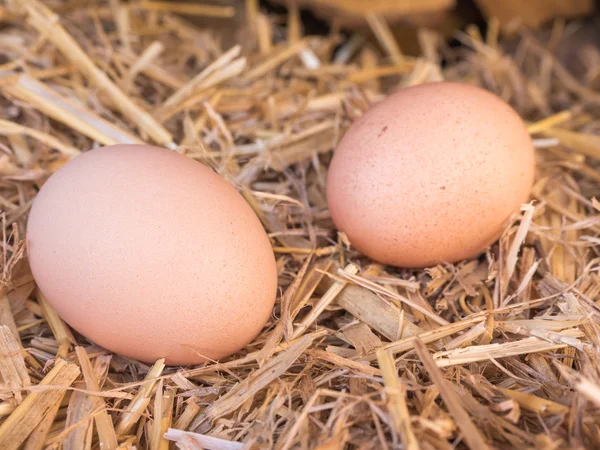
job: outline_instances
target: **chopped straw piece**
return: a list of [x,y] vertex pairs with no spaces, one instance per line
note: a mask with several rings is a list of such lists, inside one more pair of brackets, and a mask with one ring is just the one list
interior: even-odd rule
[[[221,73],[227,73],[223,69],[234,61],[240,54],[241,47],[238,44],[229,50],[198,74],[184,86],[179,89],[168,98],[156,113],[158,117],[165,117],[173,111],[173,109],[188,99],[196,90],[205,89],[224,79],[223,75],[217,77]],[[235,69],[232,73],[227,74],[233,76],[238,75],[245,66],[245,58],[240,58],[237,63],[240,67]]]
[[0,325],[0,372],[2,379],[14,393],[17,403],[21,403],[22,397],[21,388],[31,386],[31,380],[27,370],[22,349],[20,343],[16,340],[13,332],[5,325]]
[[[100,446],[104,449],[115,449],[117,446],[117,439],[112,421],[106,410],[106,406],[102,397],[94,397],[92,403],[92,408],[100,410],[94,417],[100,441]],[[81,347],[76,347],[75,349],[77,356],[86,384],[87,389],[93,391],[100,391],[100,386],[93,369],[86,351]]]
[[45,317],[52,331],[59,346],[57,356],[66,356],[69,349],[75,343],[75,339],[67,325],[64,322],[58,315],[54,309],[50,306],[39,289],[36,292],[37,298],[43,309]]
[[502,392],[517,402],[521,408],[543,416],[548,416],[567,413],[569,409],[567,406],[545,399],[540,398],[535,395],[510,389],[507,389],[496,387]]
[[264,366],[251,374],[235,388],[231,390],[228,394],[220,398],[195,420],[191,427],[192,431],[206,420],[212,421],[227,414],[235,409],[279,376],[293,364],[296,360],[310,345],[313,339],[309,336],[304,336],[285,351],[273,358]]
[[469,447],[474,450],[480,450],[491,449],[478,429],[474,424],[462,405],[461,400],[451,384],[447,381],[423,342],[418,338],[414,338],[415,349],[425,368],[429,376],[438,389],[441,396],[448,409],[454,417],[458,426],[460,427],[464,435],[464,439]]
[[64,123],[79,132],[103,144],[108,145],[120,143],[128,144],[143,143],[137,137],[119,128],[107,121],[99,117],[90,110],[67,99],[43,84],[27,76],[21,76],[15,84],[4,86],[3,90],[12,96],[20,100],[25,101],[54,119]]
[[29,15],[29,21],[39,32],[43,34],[58,47],[67,58],[87,77],[108,95],[121,112],[158,143],[169,148],[174,148],[173,139],[169,132],[148,113],[133,102],[104,72],[99,69],[70,35],[58,22],[58,17],[36,0],[24,0],[25,6]]
[[[102,408],[98,411],[93,411],[94,404],[98,404],[95,398],[84,391],[85,382],[77,382],[75,386],[82,389],[77,390],[72,393],[68,406],[64,435],[64,439],[59,439],[63,444],[63,448],[66,450],[91,449],[94,413],[104,410],[103,404],[99,404]],[[103,384],[111,357],[109,356],[101,356],[96,358],[94,366],[94,375],[99,381],[101,387]]]
[[63,143],[57,139],[50,135],[28,127],[4,120],[0,120],[0,134],[7,136],[22,135],[28,136],[55,149],[68,156],[77,156],[81,152],[74,147]]
[[164,434],[165,439],[176,442],[179,442],[187,436],[191,441],[204,448],[217,450],[241,450],[245,447],[243,444],[209,436],[197,433],[183,431],[177,429],[169,428],[165,435]]
[[[302,335],[304,332],[336,297],[344,288],[348,284],[344,281],[336,281],[329,289],[327,292],[314,307],[301,323],[297,326],[292,335],[292,339],[295,339]],[[358,272],[358,267],[351,264],[344,269],[349,272],[347,273],[354,274]]]
[[[499,343],[477,346],[467,347],[467,348],[441,352],[434,354],[436,364],[440,367],[444,367],[452,365],[461,364],[519,355],[562,349],[568,347],[569,343],[559,343],[551,341],[546,341],[536,337],[531,337],[517,341],[499,344]],[[570,338],[573,336],[581,336],[581,333],[563,332],[565,333],[557,333],[560,338]]]
[[392,354],[389,350],[381,350],[377,352],[378,362],[382,371],[385,387],[385,391],[388,398],[388,407],[393,418],[395,427],[406,450],[415,450],[419,449],[419,445],[412,428],[411,420],[407,405],[406,398],[407,390],[405,386],[398,377],[398,372]]
[[131,5],[130,8],[134,8],[152,11],[159,11],[177,13],[188,15],[193,15],[210,17],[229,18],[235,14],[235,8],[231,6],[206,5],[175,2],[153,1],[144,0],[139,3]]
[[249,81],[264,75],[294,56],[303,50],[308,44],[308,40],[303,39],[288,46],[280,50],[274,55],[263,62],[259,65],[246,72],[245,79]]
[[151,437],[150,446],[152,450],[169,450],[169,443],[167,439],[164,435],[170,427],[172,418],[174,401],[174,395],[173,390],[169,388],[165,390],[164,387],[163,380],[160,380],[158,386],[157,391],[155,396],[154,413],[155,418],[151,425]]
[[59,397],[46,414],[42,420],[32,432],[23,446],[23,450],[39,450],[43,449],[51,428],[55,420],[63,399]]
[[80,368],[59,358],[53,368],[39,384],[40,390],[33,390],[0,426],[0,448],[8,450],[16,450],[27,438],[43,419],[46,414],[60,401],[65,394],[66,390],[80,374]]
[[157,379],[161,374],[165,367],[164,360],[158,360],[153,366],[146,376],[145,381],[137,394],[130,403],[126,411],[120,414],[116,430],[118,435],[130,434],[129,433],[139,420],[142,414],[150,402],[156,386]]
[[372,13],[368,13],[366,16],[367,21],[373,32],[382,46],[388,53],[394,63],[398,65],[402,63],[404,59],[401,51],[386,21],[379,15]]
[[7,327],[9,331],[12,335],[13,339],[19,339],[19,333],[15,321],[6,289],[0,289],[0,323],[3,327]]

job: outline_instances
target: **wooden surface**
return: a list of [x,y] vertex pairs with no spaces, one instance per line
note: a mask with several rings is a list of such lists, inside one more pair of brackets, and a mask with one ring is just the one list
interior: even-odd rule
[[409,23],[413,25],[438,28],[447,18],[450,12],[456,10],[457,4],[462,11],[468,9],[479,10],[485,18],[496,17],[502,27],[517,20],[522,24],[532,28],[536,28],[553,19],[561,17],[566,18],[574,18],[584,16],[594,11],[595,0],[474,0],[476,7],[460,0],[271,0],[275,3],[285,4],[296,3],[301,7],[310,9],[322,18],[328,21],[335,21],[341,25],[352,28],[365,25],[365,16],[372,13],[382,16],[390,23],[399,22]]
[[496,17],[500,22],[501,27],[518,18],[524,25],[535,28],[547,21],[560,17],[568,18],[572,18],[586,15],[592,12],[594,8],[594,0],[529,0],[525,1],[521,0],[474,0],[486,17]]
[[304,3],[318,7],[326,7],[333,8],[348,14],[364,15],[370,12],[378,14],[388,14],[407,15],[434,12],[445,10],[455,6],[455,0],[421,0],[417,1],[411,0],[371,0],[367,1],[361,0],[304,0]]
[[437,23],[444,17],[444,13],[456,7],[456,0],[332,0],[274,0],[278,3],[287,4],[293,1],[303,7],[308,8],[324,19],[329,21],[334,20],[348,27],[360,26],[365,24],[365,16],[370,13],[380,15],[390,22],[403,21],[413,23],[417,25],[428,25]]

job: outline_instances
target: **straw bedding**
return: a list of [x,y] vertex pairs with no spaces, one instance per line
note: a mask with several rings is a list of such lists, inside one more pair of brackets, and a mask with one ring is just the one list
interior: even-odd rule
[[[474,26],[456,34],[461,45],[449,47],[431,30],[417,33],[422,56],[405,56],[382,16],[367,17],[376,41],[369,41],[360,32],[345,37],[335,28],[326,36],[304,36],[297,8],[284,17],[261,14],[256,1],[248,0],[243,14],[233,4],[210,6],[169,2],[5,1],[0,7],[0,204],[3,229],[0,305],[0,448],[54,449],[117,448],[183,449],[300,448],[413,449],[491,448],[600,448],[600,372],[597,360],[600,335],[599,231],[599,123],[596,116],[600,95],[591,88],[599,76],[596,49],[572,48],[584,56],[584,71],[574,76],[552,52],[577,26],[557,21],[544,41],[522,28],[508,51],[493,20],[484,37]],[[53,171],[82,151],[101,145],[143,141],[165,146],[211,166],[240,190],[259,216],[271,237],[279,268],[280,294],[273,316],[259,337],[242,351],[225,360],[187,368],[165,367],[161,360],[151,366],[112,355],[70,331],[36,289],[25,260],[24,243],[27,213],[39,187]],[[525,117],[537,148],[538,172],[531,203],[515,216],[499,241],[477,260],[413,271],[383,267],[359,255],[333,228],[327,210],[323,187],[332,150],[349,125],[373,103],[398,87],[442,79],[458,80],[483,86],[501,95]],[[213,28],[196,27],[173,12],[184,12],[220,25]]]

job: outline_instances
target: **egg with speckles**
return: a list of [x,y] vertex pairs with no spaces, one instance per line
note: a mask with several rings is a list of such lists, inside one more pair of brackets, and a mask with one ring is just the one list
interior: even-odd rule
[[331,217],[337,228],[345,233],[353,247],[375,260],[391,265],[410,268],[428,267],[442,262],[455,262],[478,255],[498,239],[512,214],[519,211],[520,205],[528,201],[535,174],[535,153],[531,138],[520,116],[499,97],[478,87],[454,82],[440,82],[419,85],[398,91],[372,107],[350,127],[335,150],[328,173],[327,198]]
[[241,349],[259,333],[271,314],[277,292],[277,269],[270,241],[253,210],[235,188],[206,166],[176,152],[146,145],[116,145],[84,152],[62,167],[47,180],[34,201],[28,221],[27,246],[29,261],[35,281],[47,301],[69,325],[98,345],[127,357],[147,362],[163,358],[171,365],[185,365],[223,358]]

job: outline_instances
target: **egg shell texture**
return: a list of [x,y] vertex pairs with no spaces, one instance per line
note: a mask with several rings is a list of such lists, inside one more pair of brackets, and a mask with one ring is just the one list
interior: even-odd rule
[[116,145],[83,153],[56,172],[44,185],[36,198],[29,217],[27,241],[30,265],[39,288],[62,318],[75,329],[99,345],[128,357],[150,362],[162,357],[170,364],[191,364],[224,357],[240,349],[258,334],[271,314],[277,290],[277,271],[271,245],[258,218],[240,194],[229,184],[208,167],[169,150],[144,145]]
[[509,105],[488,91],[463,83],[441,82],[420,85],[401,90],[375,105],[351,126],[336,149],[328,172],[327,195],[331,216],[338,229],[346,233],[352,245],[375,260],[397,266],[417,268],[474,257],[498,238],[511,214],[518,212],[520,205],[528,200],[535,174],[535,155],[531,139],[520,117]]

